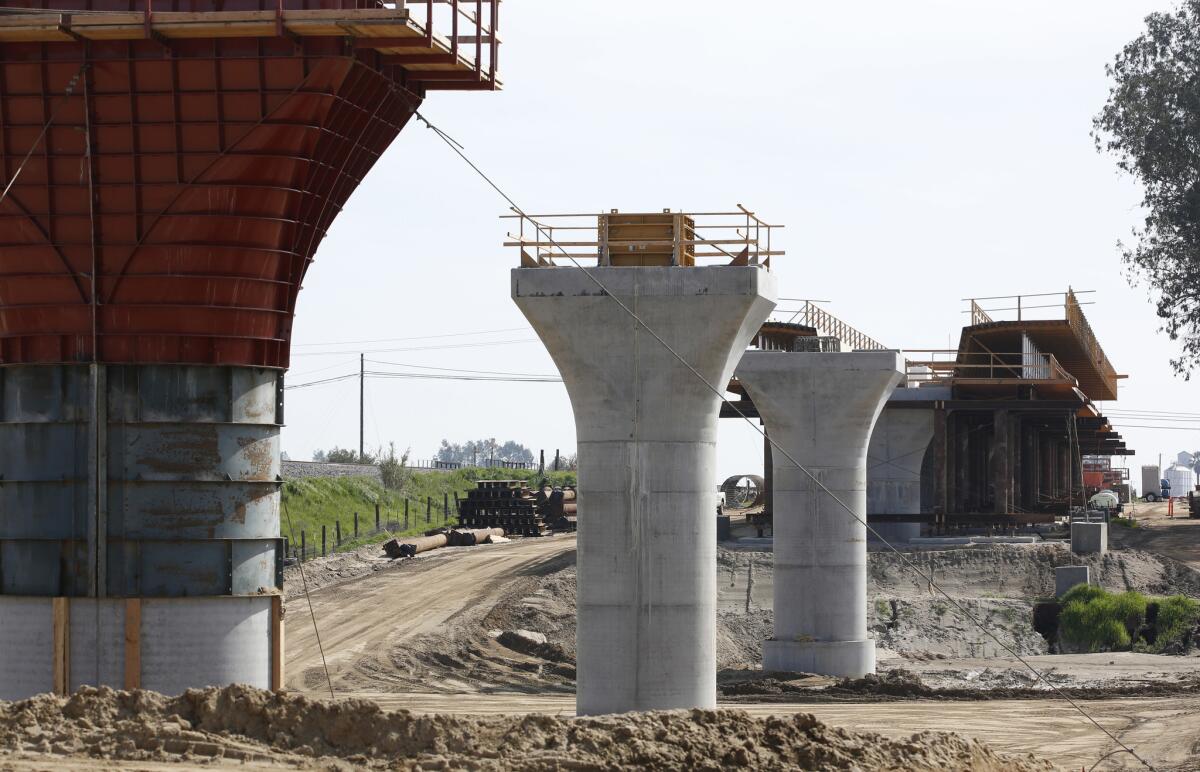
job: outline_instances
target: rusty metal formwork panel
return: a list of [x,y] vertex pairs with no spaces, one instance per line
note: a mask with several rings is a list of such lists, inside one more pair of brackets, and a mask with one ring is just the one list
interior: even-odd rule
[[[425,87],[407,83],[406,71],[372,51],[356,51],[351,40],[340,37],[298,37],[283,34],[268,37],[47,42],[0,44],[0,179],[11,186],[0,205],[0,364],[82,362],[215,364],[286,368],[294,304],[306,268],[342,205],[421,102]],[[139,11],[145,4],[57,1],[54,7]],[[212,3],[180,2],[155,5],[155,10],[208,10]],[[289,3],[285,7],[382,7],[357,3]],[[259,9],[258,2],[218,4],[222,10]]]
[[[247,595],[276,589],[279,558],[279,375],[272,369],[183,366],[108,366],[99,380],[89,365],[0,367],[0,595],[86,596],[93,581],[102,582],[100,593],[118,597],[147,596]],[[91,421],[94,382],[101,384],[103,422],[98,433]],[[94,447],[105,448],[99,482],[90,472]],[[102,536],[92,530],[95,523],[105,524]]]

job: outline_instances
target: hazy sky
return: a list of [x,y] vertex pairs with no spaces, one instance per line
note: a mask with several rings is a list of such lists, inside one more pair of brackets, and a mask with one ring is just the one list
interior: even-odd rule
[[[1172,374],[1168,362],[1177,349],[1161,332],[1144,288],[1128,287],[1115,244],[1139,221],[1137,188],[1092,146],[1089,128],[1108,91],[1103,65],[1142,28],[1144,14],[1169,7],[1164,0],[825,2],[581,2],[510,0],[504,4],[501,93],[432,93],[421,112],[449,133],[530,212],[713,210],[744,204],[787,227],[779,241],[790,253],[773,261],[783,296],[829,299],[827,309],[893,348],[942,348],[958,338],[966,297],[1095,289],[1085,310],[1112,363],[1128,376],[1116,409],[1191,411],[1193,388]],[[371,359],[414,366],[555,374],[552,362],[509,298],[509,273],[518,256],[503,246],[505,204],[430,132],[414,121],[393,144],[349,202],[315,257],[298,305],[291,384],[357,371],[359,349]],[[394,379],[367,382],[366,444],[411,447],[413,458],[431,457],[440,441],[493,436],[548,450],[573,447],[575,430],[563,385]],[[358,446],[357,381],[288,391],[284,451],[305,459],[317,448]],[[761,442],[749,427],[723,420],[718,469],[724,475],[761,469]],[[1138,452],[1130,467],[1200,445],[1199,432],[1118,427]]]

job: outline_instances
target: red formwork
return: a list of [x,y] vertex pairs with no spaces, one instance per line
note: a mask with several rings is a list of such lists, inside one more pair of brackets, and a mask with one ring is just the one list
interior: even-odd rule
[[[106,363],[182,363],[286,367],[296,296],[310,260],[345,201],[420,104],[426,89],[379,52],[358,50],[352,38],[277,36],[161,40],[150,34],[139,40],[0,43],[0,175],[8,189],[0,205],[0,364],[96,361]],[[156,4],[154,8],[181,11],[262,9],[258,2]],[[129,10],[129,3],[75,0],[77,9]],[[289,3],[286,8],[341,8],[337,3]],[[0,0],[0,8],[14,8],[12,0]]]

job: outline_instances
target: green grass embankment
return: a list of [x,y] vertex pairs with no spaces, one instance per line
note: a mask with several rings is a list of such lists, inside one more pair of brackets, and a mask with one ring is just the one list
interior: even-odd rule
[[1059,628],[1062,639],[1073,651],[1090,652],[1131,650],[1154,653],[1185,652],[1195,644],[1194,636],[1200,619],[1200,602],[1182,595],[1163,597],[1147,596],[1134,591],[1111,593],[1099,587],[1080,584],[1068,591],[1062,598],[1063,609],[1059,617]]
[[[327,528],[327,547],[329,552],[344,550],[389,538],[394,535],[414,535],[443,524],[443,499],[448,496],[450,515],[448,524],[457,524],[455,493],[462,497],[481,479],[520,479],[534,488],[542,478],[535,470],[491,469],[473,467],[443,472],[410,472],[399,490],[388,489],[377,480],[366,477],[308,478],[285,481],[282,488],[281,535],[289,537],[298,549],[301,531],[305,531],[308,550],[320,549],[321,525]],[[575,472],[547,472],[545,476],[552,485],[574,485],[576,480]],[[389,521],[394,525],[390,534],[369,534],[375,527],[375,503],[380,505],[381,526],[387,529]],[[359,514],[360,538],[354,539],[353,525],[355,512]],[[335,546],[336,524],[341,521],[342,544]],[[409,508],[409,528],[403,528],[406,500]],[[428,524],[426,518],[427,498],[433,501]]]

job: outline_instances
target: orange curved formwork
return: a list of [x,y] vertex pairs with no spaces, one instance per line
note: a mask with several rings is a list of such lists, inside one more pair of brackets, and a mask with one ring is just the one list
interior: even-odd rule
[[55,0],[52,5],[78,8],[76,14],[15,13],[18,0],[0,0],[0,93],[0,177],[9,188],[0,204],[0,364],[65,362],[218,364],[286,368],[295,300],[308,264],[343,203],[415,111],[428,88],[495,87],[478,65],[464,66],[453,36],[453,52],[401,12],[375,4],[323,2],[317,11],[292,0],[256,13],[244,3],[156,3],[151,14],[139,2],[131,10],[76,0]]

